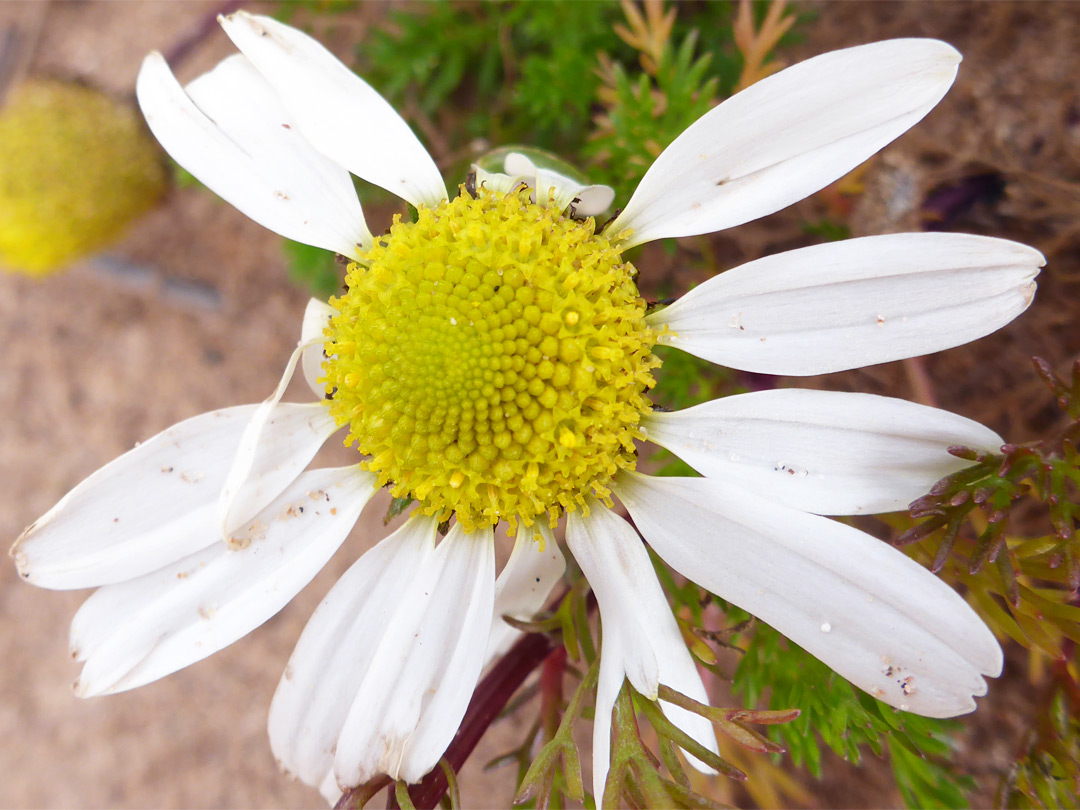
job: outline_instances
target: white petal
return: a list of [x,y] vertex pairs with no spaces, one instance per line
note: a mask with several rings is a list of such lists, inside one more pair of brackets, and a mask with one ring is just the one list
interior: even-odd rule
[[650,440],[673,452],[705,476],[731,482],[801,511],[830,515],[879,513],[905,509],[910,502],[926,493],[936,481],[971,464],[946,452],[950,446],[961,445],[996,453],[1004,439],[981,424],[949,412],[897,399],[865,394],[793,389],[778,389],[726,397],[677,412],[648,414],[642,424]]
[[101,588],[84,603],[72,622],[71,641],[73,656],[86,662],[75,691],[82,697],[119,692],[149,683],[202,659],[236,641],[272,617],[315,576],[348,535],[362,509],[375,490],[375,476],[352,467],[311,471],[302,476],[244,530],[244,547],[231,547],[219,542],[164,569],[130,581]]
[[227,35],[272,86],[307,141],[329,158],[365,180],[383,188],[415,205],[435,206],[448,197],[437,166],[405,122],[380,95],[310,36],[270,18],[241,11],[219,19]]
[[[442,608],[455,619],[448,623],[447,633],[451,635],[460,627],[457,643],[443,655],[442,663],[433,669],[435,683],[427,689],[428,700],[421,713],[418,723],[401,759],[400,777],[411,783],[419,782],[437,763],[456,734],[470,702],[484,665],[484,657],[493,617],[495,571],[494,538],[491,530],[482,530],[455,538],[458,547],[446,550],[458,559],[449,559],[439,585],[449,589],[463,589],[465,593],[453,593],[445,597]],[[432,609],[438,609],[433,601]]]
[[759,617],[863,690],[894,707],[932,717],[950,717],[974,710],[972,695],[985,695],[986,685],[980,674],[997,675],[1002,667],[1002,652],[992,633],[959,595],[928,571],[888,545],[849,526],[782,506],[728,483],[701,478],[652,478],[635,474],[619,474],[615,488],[643,536],[670,566],[714,593]]
[[605,185],[591,185],[583,188],[576,194],[576,200],[573,205],[573,212],[575,216],[583,217],[598,216],[608,209],[614,200],[615,192],[613,188]]
[[471,169],[476,175],[476,188],[484,188],[493,192],[510,193],[519,187],[523,181],[521,177],[497,172],[489,172],[474,164]]
[[943,42],[927,39],[897,39],[835,51],[804,61],[760,81],[720,104],[684,131],[653,163],[620,216],[607,229],[612,234],[632,228],[627,247],[662,238],[708,233],[741,224],[785,208],[843,176],[923,118],[947,92],[956,75],[961,54]]
[[504,158],[504,171],[509,175],[521,177],[534,178],[538,168],[532,160],[522,153],[518,152],[508,152]]
[[532,197],[533,202],[546,206],[551,200],[553,208],[561,211],[572,201],[584,186],[572,178],[552,170],[538,168],[533,161],[520,152],[509,152],[504,159],[504,168],[508,175],[519,177],[534,190]]
[[270,230],[291,239],[356,257],[372,240],[348,172],[324,157],[306,142],[265,81],[242,56],[231,57],[183,89],[176,80],[160,53],[146,56],[136,84],[137,97],[149,127],[166,151],[197,179],[243,213]]
[[415,516],[365,554],[340,578],[313,614],[299,640],[282,677],[270,707],[268,727],[272,751],[282,766],[309,785],[319,786],[332,771],[336,746],[349,708],[370,668],[376,663],[375,652],[409,584],[428,563],[435,551],[436,519]]
[[[257,482],[248,479],[257,479],[267,471],[264,459],[272,465],[277,458],[272,448],[264,445],[276,437],[267,434],[268,424],[277,423],[276,433],[283,428],[287,434],[294,423],[290,420],[274,420],[275,412],[281,408],[280,401],[292,377],[300,356],[317,343],[301,341],[292,353],[277,387],[269,398],[257,406],[245,428],[224,484],[220,490],[218,504],[221,537],[227,540],[234,529],[244,523],[279,493],[272,491],[272,486],[260,487],[256,497],[250,488]],[[316,435],[329,427],[324,418],[312,425],[311,434]],[[317,450],[317,445],[298,468],[294,466],[293,477],[303,469]],[[280,481],[282,488],[287,482],[289,470],[285,470],[285,475],[276,476],[271,483],[276,486]]]
[[662,336],[660,341],[724,366],[771,374],[808,375],[844,370],[933,352],[967,343],[1007,324],[1030,305],[1035,289],[1034,279],[1045,260],[1037,250],[1008,240],[962,234],[912,233],[868,237],[818,245],[762,258],[725,272],[690,291],[671,306],[648,317],[653,326],[667,325],[674,334]]
[[[565,560],[551,530],[546,524],[539,523],[534,527],[519,527],[512,554],[496,580],[495,589],[493,622],[486,657],[488,662],[504,654],[522,633],[501,618],[506,615],[527,622],[543,607],[552,589],[561,578],[565,570]],[[539,547],[542,538],[543,550]]]
[[537,169],[533,179],[534,193],[534,199],[542,205],[546,205],[550,203],[553,208],[560,211],[566,208],[584,187],[568,178],[554,171],[543,169]]
[[[535,180],[538,168],[532,160],[522,153],[518,152],[509,152],[504,159],[504,170],[507,175],[523,178],[530,186],[535,186]],[[565,178],[570,183],[575,183],[571,178]],[[552,173],[559,177],[563,176],[556,173]]]
[[572,216],[595,216],[606,210],[614,199],[615,194],[612,188],[602,185],[585,185],[570,177],[550,169],[540,169],[524,154],[510,151],[504,159],[504,167],[508,175],[524,180],[534,190],[533,201],[545,205],[551,200],[552,207],[560,211],[571,205]]
[[321,399],[326,395],[326,387],[317,381],[324,375],[323,369],[325,337],[324,331],[336,311],[328,303],[312,297],[306,307],[302,324],[301,343],[309,344],[302,354],[301,366],[306,381],[315,395]]
[[321,794],[326,801],[329,807],[335,807],[343,794],[343,792],[337,784],[336,779],[331,768],[325,775],[323,779],[319,784],[318,788]]
[[279,403],[271,410],[263,426],[248,473],[234,493],[226,532],[230,532],[242,525],[272,501],[305,469],[328,438],[338,430],[339,426],[323,402],[305,404]]
[[465,534],[457,523],[422,568],[417,569],[408,587],[400,592],[397,606],[373,655],[381,664],[368,670],[350,709],[336,749],[335,772],[340,786],[354,786],[381,772],[414,784],[433,768],[453,737],[463,717],[484,662],[494,603],[494,544],[491,529]]
[[40,587],[66,589],[93,587],[131,579],[160,568],[208,546],[219,538],[214,530],[215,504],[242,434],[257,406],[247,405],[202,414],[174,425],[109,463],[80,483],[47,513],[24,531],[11,551],[22,578]]
[[[666,599],[646,550],[634,530],[620,517],[594,500],[590,500],[590,516],[583,517],[574,511],[567,519],[567,542],[596,595],[601,615],[604,643],[601,656],[612,655],[607,646],[608,636],[615,636],[621,641],[615,648],[620,657],[620,666],[636,689],[650,699],[656,699],[658,684],[664,684],[702,703],[709,703],[705,688]],[[710,720],[664,701],[661,708],[672,722],[708,749],[718,752],[717,741]],[[695,767],[709,773],[714,771],[695,758],[689,757]],[[594,784],[594,792],[603,788]]]
[[620,665],[633,686],[646,697],[654,701],[657,697],[660,668],[657,655],[651,642],[650,633],[662,627],[661,633],[677,626],[661,590],[658,595],[665,609],[656,616],[637,608],[637,600],[644,599],[656,608],[655,593],[638,594],[634,587],[660,587],[644,547],[633,531],[625,531],[610,519],[622,520],[594,502],[590,504],[590,518],[583,518],[576,512],[568,514],[566,540],[570,549],[596,595],[605,636],[614,635],[622,639]]
[[597,810],[603,810],[603,795],[610,766],[610,756],[612,711],[625,679],[625,672],[623,666],[623,639],[615,633],[610,638],[606,636],[602,638],[600,668],[598,676],[597,693],[595,701],[592,745],[593,767],[592,773],[594,798]]

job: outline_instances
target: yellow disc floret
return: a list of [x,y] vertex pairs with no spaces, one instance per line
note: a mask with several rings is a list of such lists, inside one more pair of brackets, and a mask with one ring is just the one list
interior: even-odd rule
[[594,233],[594,222],[566,219],[556,210],[529,202],[529,190],[507,194],[480,191],[475,199],[467,194],[433,208],[419,208],[416,223],[399,220],[346,274],[347,293],[330,302],[337,311],[328,330],[326,373],[328,404],[338,423],[351,426],[347,441],[372,458],[365,463],[398,497],[413,496],[425,513],[447,519],[454,513],[467,531],[506,520],[511,528],[543,516],[553,525],[562,511],[583,508],[587,494],[608,500],[608,484],[618,470],[634,468],[640,417],[650,406],[645,393],[653,384],[655,333],[646,325],[631,266],[608,240]]

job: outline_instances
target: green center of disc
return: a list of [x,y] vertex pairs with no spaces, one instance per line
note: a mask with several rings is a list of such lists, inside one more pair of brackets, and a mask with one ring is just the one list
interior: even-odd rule
[[435,208],[420,208],[415,223],[396,222],[346,274],[347,293],[329,302],[338,311],[329,325],[325,367],[329,406],[338,423],[351,426],[346,442],[372,458],[365,465],[398,497],[415,497],[423,511],[447,519],[454,513],[467,531],[506,520],[513,531],[519,519],[527,526],[544,514],[552,526],[562,512],[584,507],[587,494],[609,502],[608,483],[619,469],[634,469],[640,417],[650,407],[645,392],[655,384],[650,372],[660,362],[650,353],[657,334],[644,322],[644,306],[633,280],[634,269],[604,237],[595,234],[593,221],[578,222],[528,200],[528,191],[504,194],[480,191],[476,198],[464,194]]

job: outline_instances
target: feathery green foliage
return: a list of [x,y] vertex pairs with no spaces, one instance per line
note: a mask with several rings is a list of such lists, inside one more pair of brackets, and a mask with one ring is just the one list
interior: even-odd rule
[[1024,741],[1022,751],[1000,786],[995,805],[1001,807],[1047,810],[1075,806],[1080,795],[1080,685],[1075,674],[1066,667],[1059,667],[1037,713],[1036,721]]
[[712,57],[708,54],[698,54],[696,32],[690,31],[678,47],[665,43],[653,75],[628,71],[618,62],[609,62],[605,66],[612,98],[587,149],[588,154],[596,168],[591,174],[594,180],[615,187],[618,200],[627,200],[656,157],[683,131],[713,106],[719,84],[718,79],[709,75],[708,70]]

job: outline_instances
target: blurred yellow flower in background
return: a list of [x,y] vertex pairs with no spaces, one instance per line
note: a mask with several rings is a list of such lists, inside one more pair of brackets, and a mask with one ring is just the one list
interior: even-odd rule
[[117,238],[129,223],[155,205],[168,187],[164,158],[131,106],[83,84],[53,79],[28,79],[14,89],[0,112],[0,268],[38,277],[61,269],[74,260],[98,250]]

